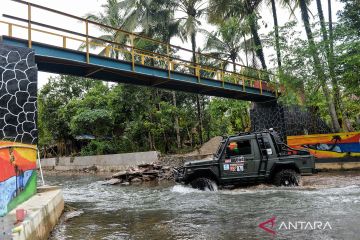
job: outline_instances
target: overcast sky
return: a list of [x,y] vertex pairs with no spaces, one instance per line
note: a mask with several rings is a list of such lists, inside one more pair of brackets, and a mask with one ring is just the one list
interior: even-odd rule
[[[106,3],[106,0],[30,0],[30,2],[45,6],[78,16],[83,16],[87,13],[98,13],[101,9],[102,4]],[[51,25],[76,31],[84,31],[85,27],[82,23],[67,18],[59,17],[59,15],[50,14],[43,11],[35,10],[32,14],[33,20]],[[27,17],[27,8],[25,5],[13,2],[9,0],[1,0],[0,17],[0,21],[12,21],[1,16],[3,13],[25,18]],[[259,22],[261,27],[260,33],[268,33],[273,27],[273,20],[270,6],[262,5],[260,12],[263,22],[265,22],[269,25],[265,28],[261,21]],[[279,25],[282,25],[289,20],[289,13],[288,11],[277,6],[278,10],[278,17]],[[62,45],[62,39],[58,38],[49,38],[49,36],[38,34],[34,34],[33,38],[43,41],[45,36],[50,43]],[[336,21],[337,17],[336,15],[337,11],[342,9],[343,5],[338,1],[332,0],[333,14],[333,20]],[[48,77],[52,75],[47,73],[39,72],[38,84],[40,89],[47,81]],[[178,39],[172,39],[172,44],[184,46],[191,49],[190,43],[183,43]],[[325,18],[328,19],[328,14],[327,1],[322,0],[322,2]],[[200,47],[204,45],[204,37],[200,35],[197,38],[197,43]],[[7,30],[5,24],[0,24],[0,35],[4,34]],[[313,1],[310,8],[313,14],[317,14],[315,1]],[[90,28],[90,34],[95,36],[99,34],[98,30],[94,28]],[[302,30],[300,14],[297,10],[296,17],[300,23],[298,27],[301,31]],[[204,23],[202,27],[208,30],[214,30],[214,27]],[[273,53],[273,49],[265,49],[265,56]],[[67,43],[75,48],[80,44],[75,42]],[[24,33],[14,29],[14,34],[22,35]]]

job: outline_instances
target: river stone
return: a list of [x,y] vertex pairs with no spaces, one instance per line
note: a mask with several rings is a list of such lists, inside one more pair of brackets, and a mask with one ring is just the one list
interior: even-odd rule
[[153,164],[153,169],[157,170],[161,170],[163,168],[162,165],[158,164]]
[[127,171],[121,171],[119,172],[118,172],[112,175],[112,178],[121,178],[127,175]]
[[116,178],[113,178],[103,183],[105,185],[114,185],[118,184],[122,182],[120,179]]
[[159,171],[157,170],[149,170],[144,172],[143,171],[143,175],[158,175],[159,173]]
[[142,175],[143,171],[141,171],[137,170],[139,171],[134,171],[128,172],[129,177],[138,177]]
[[155,179],[156,177],[157,176],[149,175],[148,176],[144,176],[142,177],[143,181],[151,181]]
[[64,214],[64,221],[67,221],[71,219],[79,216],[84,213],[84,212],[80,210],[81,211],[74,211],[68,212]]
[[131,181],[131,183],[141,183],[142,181],[142,179],[140,178],[133,178]]
[[152,169],[153,167],[153,165],[151,164],[141,164],[137,166],[140,168],[147,168]]
[[135,167],[129,167],[127,170],[114,173],[111,177],[106,179],[106,180],[110,179],[111,181],[115,181],[114,178],[119,180],[121,181],[121,185],[126,185],[130,184],[130,182],[134,184],[140,184],[141,182],[145,182],[157,180],[169,180],[173,179],[172,167],[168,166],[162,166],[161,164],[157,163],[153,163],[151,164],[141,164]]
[[141,174],[145,169],[134,168],[130,168],[127,172],[130,174]]

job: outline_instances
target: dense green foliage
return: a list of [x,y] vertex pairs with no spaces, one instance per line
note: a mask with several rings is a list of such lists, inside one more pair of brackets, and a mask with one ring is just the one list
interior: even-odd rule
[[[40,139],[42,145],[51,142],[58,143],[59,151],[63,154],[70,154],[79,151],[85,155],[135,151],[143,151],[151,149],[167,152],[177,152],[195,147],[199,142],[199,134],[197,130],[196,105],[196,95],[177,92],[176,97],[177,103],[174,107],[172,92],[163,90],[119,84],[110,86],[91,80],[66,76],[62,76],[56,79],[51,79],[49,83],[45,85],[39,96],[39,121],[41,125]],[[249,103],[233,100],[201,97],[200,101],[203,114],[204,134],[203,138],[205,139],[225,133],[233,133],[242,131],[249,127],[249,119],[247,111]],[[179,118],[181,149],[176,146],[176,133],[174,127],[175,116]],[[74,142],[91,142],[80,150]],[[89,81],[93,83],[88,89],[83,87],[83,91],[77,91],[79,86],[88,85]],[[89,135],[96,140],[74,140]],[[60,98],[73,91],[66,100]],[[58,88],[59,84],[63,88]]]
[[[326,120],[329,125],[333,127],[330,111],[328,107],[328,99],[323,95],[327,87],[330,97],[334,100],[337,113],[336,116],[343,131],[352,131],[360,129],[360,97],[359,93],[360,89],[360,64],[359,60],[360,54],[360,50],[359,46],[360,42],[359,31],[355,26],[359,18],[354,12],[359,12],[360,4],[353,1],[346,1],[345,10],[338,13],[339,17],[338,21],[334,27],[333,42],[333,63],[335,75],[335,81],[331,81],[331,70],[328,53],[329,49],[328,43],[331,39],[324,40],[320,21],[316,21],[317,16],[315,16],[315,21],[310,26],[315,49],[309,47],[308,40],[303,38],[303,34],[296,26],[296,21],[290,21],[280,28],[280,41],[282,57],[282,70],[279,74],[281,80],[287,90],[280,100],[286,104],[298,104],[308,106],[317,107],[320,111],[322,118]],[[274,31],[266,37],[266,43],[268,47],[275,47]],[[323,83],[321,82],[315,66],[319,64],[318,69],[325,78]],[[318,63],[314,62],[313,55],[317,55]],[[334,84],[340,91],[336,94]],[[277,62],[274,56],[270,61]]]
[[[96,15],[86,15],[91,19],[118,28],[139,32],[144,35],[169,43],[173,37],[178,37],[184,42],[191,43],[192,55],[192,64],[203,63],[219,67],[221,63],[195,56],[197,51],[206,52],[215,56],[251,67],[260,67],[266,69],[270,66],[277,66],[270,69],[284,86],[286,90],[279,100],[282,104],[297,104],[318,109],[322,117],[334,131],[347,131],[360,130],[360,1],[341,0],[344,4],[344,9],[338,13],[338,19],[336,23],[324,18],[322,7],[325,3],[317,0],[317,11],[310,15],[308,8],[310,1],[211,0],[207,1],[199,0],[150,0],[146,1],[124,0],[108,0],[104,6],[103,11]],[[80,154],[85,155],[135,151],[156,150],[168,153],[180,152],[192,149],[214,136],[248,130],[250,126],[249,111],[251,104],[246,102],[157,89],[117,84],[110,85],[94,80],[67,76],[61,76],[51,79],[39,92],[39,115],[40,145],[57,148],[57,154]],[[274,27],[272,32],[265,36],[259,34],[259,30],[270,19],[261,19],[259,12],[262,3],[271,5]],[[281,6],[301,13],[301,20],[289,20],[284,26],[278,26],[276,8]],[[140,48],[162,53],[167,52],[163,45],[141,40],[135,40],[135,45]],[[129,43],[129,39],[119,31],[109,31],[98,37],[120,43]],[[205,25],[205,21],[216,26],[216,31],[208,32],[201,28]],[[206,35],[205,43],[198,44],[196,36],[201,33]],[[298,21],[303,25],[305,31],[299,31]],[[111,57],[118,57],[119,52],[110,52]],[[265,51],[275,52],[266,58]],[[227,69],[241,70],[229,65]],[[158,62],[147,60],[155,66]]]

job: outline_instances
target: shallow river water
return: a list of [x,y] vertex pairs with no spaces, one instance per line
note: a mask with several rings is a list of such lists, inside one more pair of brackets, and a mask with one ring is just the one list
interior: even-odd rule
[[[86,176],[50,175],[45,178],[48,184],[59,185],[63,187],[65,202],[71,206],[76,208],[81,215],[63,222],[57,226],[50,239],[86,239],[90,240],[107,239],[245,239],[360,239],[360,173],[339,176],[324,176],[305,178],[305,186],[297,188],[281,188],[262,185],[232,190],[220,190],[216,192],[204,192],[192,189],[188,187],[171,183],[131,186],[105,186],[101,184],[104,176]],[[274,217],[273,221],[264,225],[269,231],[260,228],[258,224]]]

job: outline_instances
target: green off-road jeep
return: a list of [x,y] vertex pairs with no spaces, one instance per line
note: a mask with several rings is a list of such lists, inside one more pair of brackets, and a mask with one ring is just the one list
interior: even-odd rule
[[242,184],[249,184],[265,182],[272,183],[277,186],[298,186],[300,183],[300,175],[310,175],[315,172],[315,168],[314,157],[305,150],[296,150],[291,148],[280,141],[276,131],[269,130],[269,131],[246,133],[241,133],[237,135],[223,138],[217,151],[212,160],[202,160],[186,162],[183,167],[174,169],[175,181],[189,184],[193,187],[203,190],[207,189],[212,190],[218,186],[236,186]]

